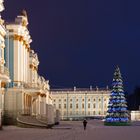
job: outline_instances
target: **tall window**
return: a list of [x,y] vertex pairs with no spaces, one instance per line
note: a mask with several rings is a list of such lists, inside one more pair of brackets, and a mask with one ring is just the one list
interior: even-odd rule
[[88,105],[88,108],[90,108],[90,102]]
[[78,109],[78,104],[76,104],[76,109]]
[[66,104],[64,104],[64,109],[66,109]]
[[70,104],[70,108],[72,108],[72,104]]
[[96,108],[95,102],[93,105],[93,108]]
[[61,104],[59,104],[59,109],[61,109]]
[[82,104],[82,108],[84,108],[84,104]]

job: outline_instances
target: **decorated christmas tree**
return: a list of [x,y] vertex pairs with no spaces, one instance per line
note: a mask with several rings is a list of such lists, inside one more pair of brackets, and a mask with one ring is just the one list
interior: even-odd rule
[[119,67],[117,65],[116,71],[115,69],[114,77],[112,83],[112,89],[109,101],[107,115],[105,120],[105,124],[112,125],[121,125],[125,124],[124,125],[128,124],[129,119],[128,118],[127,104],[124,93],[123,87],[123,83],[122,78]]

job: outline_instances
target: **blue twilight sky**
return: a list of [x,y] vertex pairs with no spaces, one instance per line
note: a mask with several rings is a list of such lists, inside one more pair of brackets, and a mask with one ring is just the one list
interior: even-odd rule
[[135,87],[135,86],[140,85],[140,7],[140,1],[138,0],[89,0],[20,0],[5,0],[5,10],[2,14],[2,17],[8,21],[14,20],[15,16],[19,14],[22,9],[26,9],[29,17],[29,28],[33,41],[31,46],[38,54],[40,62],[39,71],[40,75],[43,75],[45,78],[50,80],[51,87],[60,87],[58,88],[78,86],[79,87],[89,87],[90,85],[94,86],[104,87],[111,84],[115,67],[117,65],[119,65],[123,76],[124,82],[125,90],[131,93]]

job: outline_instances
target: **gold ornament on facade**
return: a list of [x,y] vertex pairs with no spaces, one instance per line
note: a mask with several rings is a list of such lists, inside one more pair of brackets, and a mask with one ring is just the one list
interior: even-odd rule
[[30,48],[29,49],[28,47],[27,52],[30,52]]
[[23,40],[23,45],[27,46],[26,45],[26,41],[24,40]]
[[25,26],[26,28],[27,24],[27,21],[23,20],[22,22],[22,26]]
[[28,44],[25,44],[25,47],[28,51],[29,45]]
[[14,40],[20,41],[20,36],[15,34],[14,36]]
[[29,47],[29,45],[25,39],[24,41],[24,37],[20,35],[15,34],[13,37],[15,38],[13,39],[19,41],[23,43],[23,47],[24,45],[27,50]]
[[2,82],[1,85],[2,88],[5,88],[6,87],[6,83],[4,82]]
[[33,69],[35,67],[31,64],[30,63],[30,68]]
[[42,93],[40,93],[38,91],[37,96],[38,96]]
[[23,41],[23,36],[20,36],[19,39],[20,42]]
[[34,70],[38,71],[36,70],[38,70],[37,66],[34,66]]

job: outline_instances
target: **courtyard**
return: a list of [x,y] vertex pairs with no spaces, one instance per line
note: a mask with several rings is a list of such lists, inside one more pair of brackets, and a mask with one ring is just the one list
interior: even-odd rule
[[88,123],[87,128],[84,132],[82,122],[78,121],[69,121],[61,122],[61,124],[53,127],[53,129],[30,128],[22,128],[15,126],[4,126],[2,131],[0,131],[0,140],[139,140],[140,136],[140,122],[133,122],[131,126],[104,126],[102,121],[98,120],[89,120]]

